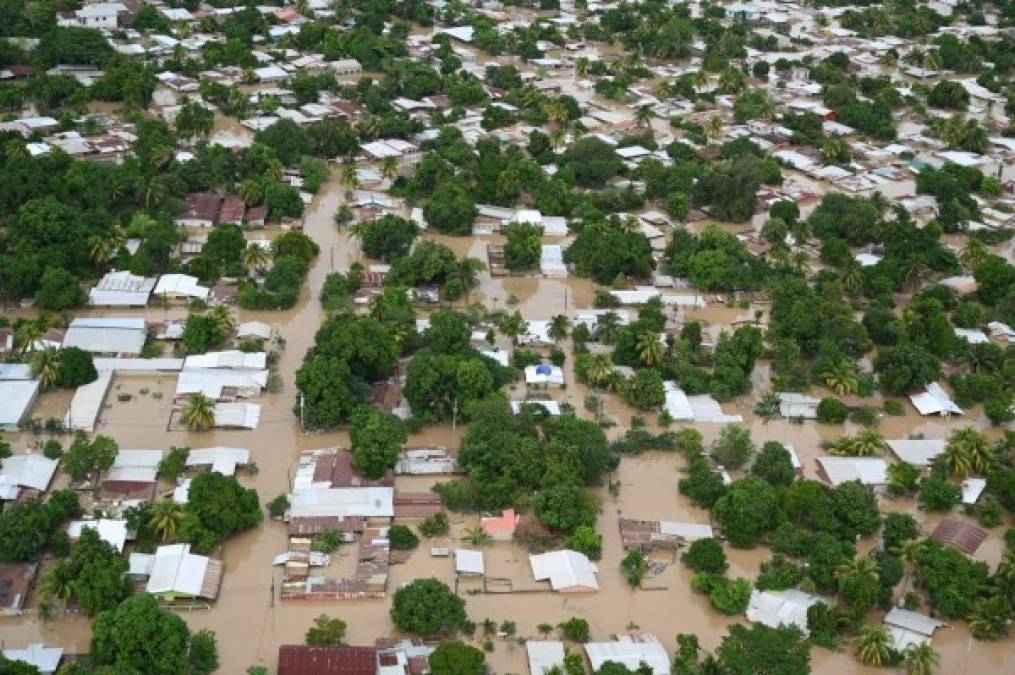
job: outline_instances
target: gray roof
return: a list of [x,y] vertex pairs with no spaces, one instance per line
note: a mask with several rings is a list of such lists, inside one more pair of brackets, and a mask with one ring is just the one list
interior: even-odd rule
[[40,384],[38,380],[0,380],[0,418],[0,428],[15,428],[20,425],[37,396]]
[[146,330],[144,319],[124,318],[79,318],[72,321],[65,335],[63,347],[76,347],[92,353],[135,354],[140,353],[146,339]]

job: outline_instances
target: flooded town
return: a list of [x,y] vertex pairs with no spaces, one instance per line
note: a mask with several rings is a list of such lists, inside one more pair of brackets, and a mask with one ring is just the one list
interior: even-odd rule
[[4,5],[0,61],[0,674],[643,675],[1015,672],[1015,7],[1011,1],[759,2],[314,0],[271,3],[58,0]]

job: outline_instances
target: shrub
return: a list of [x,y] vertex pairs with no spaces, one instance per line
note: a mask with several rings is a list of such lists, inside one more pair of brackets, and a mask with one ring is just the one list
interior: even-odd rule
[[284,516],[285,511],[289,508],[290,504],[286,494],[279,494],[279,495],[267,504],[267,509],[270,517],[275,518],[280,518]]
[[818,422],[828,424],[841,424],[845,422],[849,412],[847,406],[839,400],[835,398],[828,397],[821,400],[817,408],[817,418]]
[[688,549],[681,557],[681,561],[690,568],[698,572],[707,572],[719,574],[725,571],[728,565],[724,551],[718,540],[712,538],[695,540]]
[[425,519],[420,523],[419,528],[420,533],[429,538],[437,537],[447,535],[450,530],[450,523],[446,512],[441,511]]
[[395,524],[390,527],[388,533],[388,538],[392,549],[397,550],[411,550],[416,548],[420,541],[411,528],[405,525]]
[[575,642],[584,643],[588,642],[590,638],[590,634],[589,625],[587,620],[579,617],[573,617],[560,625],[562,637],[566,640]]

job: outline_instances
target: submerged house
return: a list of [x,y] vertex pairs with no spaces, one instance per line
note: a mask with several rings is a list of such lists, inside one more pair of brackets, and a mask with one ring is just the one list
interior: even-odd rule
[[146,591],[164,601],[172,601],[188,599],[199,599],[212,600],[217,598],[224,570],[222,561],[191,553],[189,544],[176,544],[159,547],[153,555],[135,553],[131,555],[131,571],[139,570],[142,575],[147,574]]

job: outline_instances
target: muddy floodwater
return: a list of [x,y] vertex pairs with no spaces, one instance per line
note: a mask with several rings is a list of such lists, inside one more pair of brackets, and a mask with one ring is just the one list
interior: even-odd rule
[[[656,634],[672,653],[678,632],[697,633],[705,648],[714,648],[732,620],[711,608],[707,598],[690,590],[691,572],[668,555],[652,555],[659,573],[647,577],[641,590],[631,590],[620,572],[621,548],[618,517],[708,523],[709,515],[676,492],[683,462],[676,454],[656,452],[623,459],[614,477],[622,486],[616,498],[601,489],[602,513],[597,527],[604,537],[599,593],[566,595],[549,592],[482,593],[480,581],[463,581],[460,588],[472,620],[515,621],[516,639],[497,639],[488,660],[496,673],[527,673],[525,650],[516,638],[538,637],[537,626],[579,616],[588,619],[594,640],[636,628]],[[167,429],[174,387],[173,377],[117,377],[97,429],[127,448],[234,446],[249,448],[259,470],[255,475],[239,474],[239,481],[257,490],[263,503],[286,491],[299,453],[305,449],[348,445],[347,433],[303,434],[293,411],[293,377],[323,318],[318,296],[327,273],[346,270],[360,256],[358,244],[332,225],[332,215],[344,199],[345,187],[328,182],[308,212],[305,229],[322,247],[296,308],[282,313],[237,311],[238,321],[262,320],[276,327],[287,341],[277,369],[284,381],[283,392],[263,395],[261,421],[256,431],[218,431],[199,433]],[[452,514],[451,536],[422,543],[405,564],[392,566],[386,600],[285,603],[277,598],[282,569],[272,567],[272,558],[287,549],[287,526],[273,521],[229,539],[224,548],[225,573],[219,597],[211,609],[181,613],[192,629],[208,628],[217,632],[222,673],[236,674],[257,663],[275,669],[279,644],[300,643],[313,618],[324,612],[348,622],[348,644],[371,644],[376,637],[394,634],[388,615],[391,595],[401,584],[419,577],[435,577],[455,586],[452,558],[430,557],[430,545],[457,547],[460,533],[478,523],[475,515]],[[588,280],[493,277],[485,272],[469,299],[496,308],[518,307],[527,318],[543,318],[591,306],[592,286]],[[961,621],[938,633],[933,643],[941,653],[940,673],[1015,673],[1015,648],[1010,640],[996,643],[973,642]],[[769,439],[792,444],[802,459],[806,476],[814,478],[820,442],[857,429],[759,420],[751,413],[753,398],[724,404],[725,412],[743,415],[758,445]],[[62,616],[44,625],[34,613],[37,596],[33,594],[28,612],[21,618],[0,618],[0,638],[7,647],[38,641],[62,646],[72,653],[88,651],[90,624],[82,617]],[[511,578],[517,591],[541,588],[531,577],[526,549],[499,541],[483,546],[488,577]],[[940,439],[961,425],[986,426],[982,412],[975,408],[964,419],[950,421],[921,419],[908,404],[906,416],[884,418],[880,427],[886,438],[902,438],[915,433]],[[815,672],[830,674],[866,672],[847,649],[837,653],[814,647],[812,657]],[[711,305],[679,316],[718,327],[753,318],[754,306],[746,310]],[[458,254],[486,260],[486,244],[501,241],[499,235],[453,238],[430,233],[426,236],[451,246]],[[741,551],[728,549],[731,576],[756,577],[759,564],[770,556],[768,549]],[[443,445],[454,449],[465,430],[445,425],[427,428],[409,438],[409,445]],[[42,418],[63,416],[70,400],[68,391],[43,394],[32,414]],[[574,380],[570,361],[566,366],[567,388],[553,395],[587,417],[583,402],[588,391]],[[85,310],[82,314],[144,316],[153,321],[185,316],[185,308],[140,310]],[[604,396],[603,414],[619,424],[609,431],[615,437],[628,425],[634,413],[613,396]],[[345,575],[355,564],[355,545],[345,545],[335,552],[328,575]],[[996,528],[977,554],[993,567],[1002,553],[1001,528]],[[911,501],[883,502],[886,510],[910,510],[928,529],[938,521],[917,511]],[[433,478],[398,478],[398,488],[414,491],[430,489]],[[718,435],[720,425],[696,424],[708,443]],[[768,378],[764,364],[754,376],[759,388]],[[39,439],[7,436],[20,447]],[[645,415],[649,428],[656,428],[654,415]],[[516,385],[512,395],[522,396],[524,385]],[[268,237],[272,233],[254,232],[248,238]],[[130,401],[117,400],[120,393],[131,393]]]

